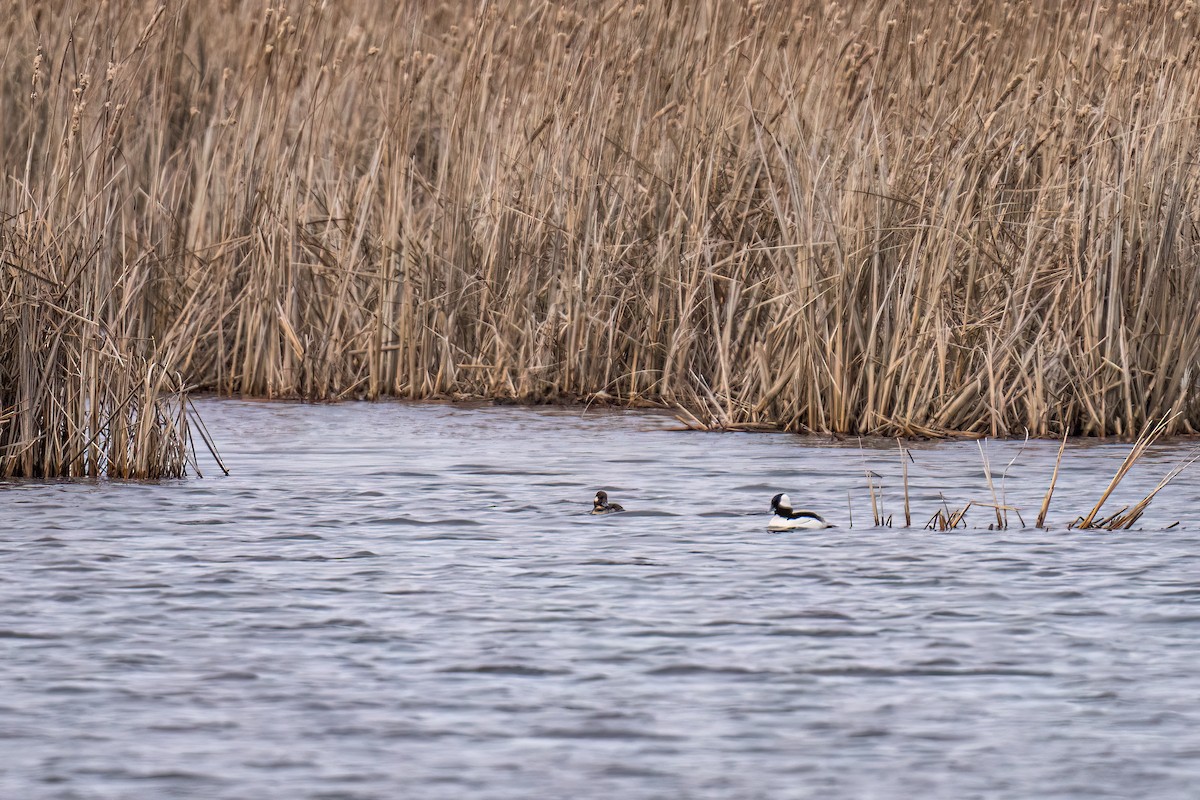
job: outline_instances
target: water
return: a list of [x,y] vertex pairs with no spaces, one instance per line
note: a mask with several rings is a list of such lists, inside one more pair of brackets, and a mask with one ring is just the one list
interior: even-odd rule
[[[1127,447],[1072,443],[1050,514],[1054,530],[985,530],[992,511],[970,512],[971,531],[945,534],[870,527],[864,462],[882,475],[886,512],[900,518],[899,459],[890,443],[832,443],[785,436],[676,433],[669,417],[632,413],[397,405],[312,406],[209,402],[201,406],[234,474],[162,484],[0,484],[0,797],[9,798],[1067,798],[1193,798],[1200,781],[1200,528],[1190,516],[1200,497],[1195,472],[1164,490],[1137,531],[1113,534],[1068,532],[1065,524],[1095,501]],[[923,523],[940,504],[990,498],[974,442],[919,446],[911,466],[914,514]],[[1007,495],[1031,523],[1053,466],[1054,443],[1033,443],[1008,472]],[[767,534],[768,498],[778,490],[824,512],[842,527],[819,533]],[[1150,487],[1189,446],[1163,447],[1131,476],[1125,500]],[[631,511],[606,518],[584,514],[599,487]],[[1022,446],[993,442],[988,451],[997,476]],[[848,529],[847,490],[853,494],[855,528]]]

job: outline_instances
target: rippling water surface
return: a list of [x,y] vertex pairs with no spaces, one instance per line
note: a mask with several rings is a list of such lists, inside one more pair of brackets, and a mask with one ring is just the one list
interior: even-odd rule
[[[379,404],[308,406],[209,401],[200,405],[233,475],[159,484],[0,483],[0,798],[1194,798],[1200,786],[1200,527],[1190,518],[1200,499],[1196,472],[1165,489],[1137,531],[1112,534],[1068,532],[1065,525],[1094,502],[1128,448],[1118,445],[1070,444],[1051,513],[1052,530],[986,530],[992,511],[971,511],[972,530],[950,534],[871,527],[864,466],[881,475],[885,512],[902,518],[898,455],[889,443],[832,442],[773,435],[680,433],[670,418],[651,414]],[[990,500],[975,443],[917,445],[910,471],[915,522],[924,523],[942,501]],[[1007,496],[1031,525],[1054,463],[1055,444],[1034,442],[1008,471]],[[819,533],[768,534],[766,507],[776,490],[826,513],[840,527]],[[1149,488],[1189,447],[1165,445],[1132,474],[1123,502]],[[585,514],[600,487],[631,511],[605,518]],[[987,451],[997,477],[1022,445],[992,442]]]

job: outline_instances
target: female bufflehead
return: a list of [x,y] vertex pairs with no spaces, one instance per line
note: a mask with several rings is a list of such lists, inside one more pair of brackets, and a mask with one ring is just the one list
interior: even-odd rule
[[608,503],[608,497],[605,491],[598,491],[595,496],[593,507],[591,514],[605,514],[625,511],[621,505],[614,503]]
[[774,496],[771,501],[771,509],[774,515],[768,525],[768,531],[781,531],[799,529],[823,529],[833,526],[815,512],[803,510],[793,510],[789,497],[782,493]]

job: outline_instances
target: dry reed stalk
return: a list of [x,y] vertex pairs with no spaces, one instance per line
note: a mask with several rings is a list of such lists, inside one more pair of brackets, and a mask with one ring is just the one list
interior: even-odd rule
[[898,441],[900,451],[902,470],[902,478],[904,497],[904,508],[905,528],[911,527],[911,516],[908,475],[908,461],[913,459],[911,453]]
[[1008,508],[1000,502],[992,479],[989,460],[983,444],[986,440],[976,441],[983,464],[984,475],[992,498],[992,504],[975,502],[974,505],[980,505],[993,508],[996,519],[995,525],[997,530],[1003,530],[1007,528],[1007,522],[1005,514]]
[[[1100,509],[1125,476],[1137,461],[1159,437],[1163,435],[1168,428],[1169,420],[1165,418],[1156,422],[1150,421],[1138,438],[1099,499],[1089,513],[1078,520],[1077,528],[1088,529],[1094,527],[1093,523]],[[1147,504],[1157,489],[1145,499]],[[1105,522],[1111,522],[1111,517]]]
[[[1010,510],[1015,513],[1021,526],[1026,526],[1019,509],[1007,504],[1007,475],[1028,446],[1029,434],[1026,430],[1026,436],[1020,448],[1005,466],[1000,478],[1000,491],[998,500],[994,488],[992,488],[993,500],[998,517],[998,521],[1002,523],[1001,529],[1007,528],[1007,514]],[[989,487],[991,487],[990,474],[989,476]],[[999,518],[1003,512],[1003,519]]]
[[1139,520],[1155,496],[1189,466],[1200,458],[1200,451],[1193,453],[1170,470],[1156,485],[1151,491],[1131,507],[1124,507],[1117,512],[1104,519],[1091,523],[1089,527],[1100,528],[1108,530],[1128,529]]
[[865,472],[868,484],[868,489],[871,503],[873,523],[877,527],[883,526],[883,517],[879,507],[878,499],[874,482],[875,475],[869,468]]
[[874,479],[879,476],[869,468],[866,462],[866,456],[860,440],[860,454],[862,458],[864,466],[864,473],[867,480],[869,497],[870,497],[873,523],[875,527],[880,527],[884,525],[884,520],[883,513],[880,508],[880,499],[877,495]]
[[969,501],[963,508],[952,511],[949,506],[943,494],[938,493],[942,500],[943,508],[938,510],[925,525],[925,529],[930,530],[945,531],[954,530],[961,526],[965,528],[965,518],[968,511],[974,503]]
[[1058,451],[1052,476],[1037,517],[1035,527],[1039,528],[1043,528],[1050,503],[1056,485],[1063,454],[1067,440],[1067,436],[1065,433]]

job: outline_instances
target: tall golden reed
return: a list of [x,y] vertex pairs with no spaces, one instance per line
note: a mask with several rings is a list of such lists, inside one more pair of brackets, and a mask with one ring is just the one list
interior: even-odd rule
[[161,423],[158,450],[180,450],[179,377],[199,387],[271,397],[486,396],[536,401],[594,397],[679,404],[704,425],[904,434],[1133,434],[1150,419],[1171,416],[1173,432],[1200,430],[1200,10],[1191,2],[829,2],[445,2],[441,3],[307,2],[54,3],[13,0],[0,17],[0,199],[0,462],[11,475],[74,470],[79,437],[120,449],[124,431]]

